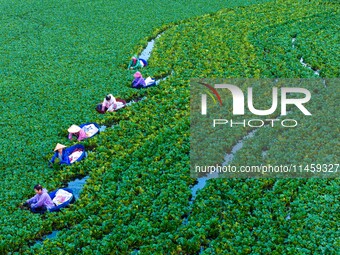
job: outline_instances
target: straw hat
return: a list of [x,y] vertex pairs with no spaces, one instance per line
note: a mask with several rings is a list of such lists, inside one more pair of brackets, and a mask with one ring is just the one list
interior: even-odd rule
[[58,142],[54,150],[55,151],[56,151],[60,149],[66,148],[66,146],[59,143]]
[[75,125],[70,125],[72,126],[68,128],[68,132],[71,133],[76,133],[80,131],[81,129],[79,126]]
[[139,71],[134,74],[134,78],[138,78],[143,76],[142,75]]

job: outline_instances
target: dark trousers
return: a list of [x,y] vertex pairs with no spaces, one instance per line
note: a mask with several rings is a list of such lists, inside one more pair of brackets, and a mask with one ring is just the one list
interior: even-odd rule
[[131,88],[140,89],[145,87],[141,84],[135,85],[132,83]]
[[31,208],[30,209],[32,213],[38,213],[42,214],[46,212],[47,210],[48,209],[44,206],[41,207]]

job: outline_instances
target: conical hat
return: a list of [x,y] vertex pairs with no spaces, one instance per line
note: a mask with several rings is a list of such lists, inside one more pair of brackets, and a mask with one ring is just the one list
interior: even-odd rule
[[54,150],[55,151],[56,151],[60,149],[66,148],[66,146],[59,143],[58,142]]
[[72,125],[72,126],[68,128],[68,132],[72,133],[76,133],[80,131],[82,129],[80,127],[76,125]]

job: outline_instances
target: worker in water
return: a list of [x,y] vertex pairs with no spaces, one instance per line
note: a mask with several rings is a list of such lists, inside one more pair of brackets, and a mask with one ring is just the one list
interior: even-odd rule
[[131,87],[134,88],[138,89],[141,88],[145,87],[146,85],[144,78],[143,78],[141,73],[139,71],[134,74],[134,80],[132,82]]
[[147,65],[147,61],[143,59],[138,58],[137,56],[133,56],[131,59],[129,64],[128,67],[129,70],[135,70],[141,68],[142,68]]
[[64,149],[66,148],[66,146],[58,143],[55,148],[54,150],[55,152],[53,156],[49,162],[53,164],[56,158],[58,158],[60,164],[64,163],[65,164],[69,164],[69,158],[67,153]]
[[34,190],[36,194],[35,196],[27,200],[24,204],[24,206],[29,207],[32,212],[35,213],[43,213],[52,208],[55,206],[46,189],[44,188],[39,184],[38,184],[34,186]]
[[72,126],[68,128],[69,135],[68,136],[69,140],[72,140],[73,135],[75,135],[77,137],[78,141],[81,141],[87,138],[86,132],[78,126],[76,125],[72,125]]

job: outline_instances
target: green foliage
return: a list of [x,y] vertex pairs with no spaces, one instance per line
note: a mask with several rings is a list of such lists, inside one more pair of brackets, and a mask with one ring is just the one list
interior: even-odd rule
[[[157,68],[161,70],[172,70],[189,86],[191,77],[206,78],[236,78],[240,77],[257,78],[285,78],[316,77],[312,71],[302,66],[300,62],[301,56],[314,69],[320,69],[320,76],[325,78],[326,87],[321,81],[312,82],[306,87],[312,92],[313,98],[308,107],[313,114],[313,118],[304,117],[292,108],[290,116],[299,120],[300,126],[294,129],[284,130],[280,128],[260,128],[252,139],[245,141],[243,147],[237,154],[232,164],[237,166],[267,164],[277,165],[290,163],[297,164],[337,162],[340,152],[336,143],[339,130],[334,119],[337,115],[338,79],[327,79],[339,76],[338,41],[337,23],[339,16],[339,5],[316,1],[276,1],[275,5],[271,3],[243,8],[222,10],[213,15],[207,15],[169,29],[159,40],[151,60],[160,61],[165,52],[173,57],[165,60]],[[178,229],[177,243],[183,251],[191,254],[198,253],[203,246],[203,254],[293,254],[298,253],[305,254],[314,252],[336,254],[339,246],[336,236],[340,231],[336,228],[338,219],[336,211],[339,206],[336,190],[339,185],[339,179],[312,179],[308,180],[292,179],[285,180],[263,179],[227,179],[209,180],[205,188],[199,193],[193,205],[188,224]],[[217,131],[227,136],[223,143],[218,141],[212,145],[207,142],[206,147],[216,145],[216,153],[208,156],[212,161],[222,163],[225,151],[229,152],[234,144],[245,135],[247,130],[225,128]],[[259,108],[268,105],[265,99],[268,87],[257,88]],[[296,37],[294,48],[291,41]],[[262,151],[266,151],[266,157],[262,156]],[[231,113],[224,116],[231,119]],[[208,123],[205,130],[209,133]],[[324,209],[329,203],[330,209]],[[218,151],[221,145],[224,150]]]
[[[334,253],[339,245],[336,213],[339,209],[338,180],[212,180],[199,194],[194,204],[189,206],[190,186],[195,181],[189,177],[189,80],[193,77],[311,77],[314,73],[300,65],[298,57],[303,56],[310,65],[321,69],[322,77],[338,77],[335,25],[324,25],[337,17],[338,3],[322,1],[287,1],[236,8],[237,5],[248,5],[255,1],[233,1],[233,5],[219,0],[209,1],[158,1],[147,0],[142,2],[128,1],[53,2],[47,1],[14,2],[5,1],[1,7],[1,36],[0,93],[3,107],[0,119],[3,140],[0,146],[1,162],[0,254],[129,254],[138,248],[141,254],[195,254],[204,246],[206,253],[289,253],[316,251],[322,253]],[[49,189],[59,187],[73,178],[90,174],[79,200],[63,213],[40,216],[19,209],[18,204],[31,195],[33,184],[40,182]],[[57,141],[71,146],[76,141],[67,141],[65,130],[72,124],[78,124],[92,120],[108,126],[105,132],[83,143],[90,151],[86,159],[71,166],[48,168],[47,162]],[[158,87],[138,91],[128,88],[133,74],[125,68],[131,55],[145,46],[148,39],[166,30],[157,42],[148,67],[143,73],[158,77],[174,72],[171,76]],[[126,99],[146,96],[145,100],[112,114],[98,115],[93,108],[109,92]],[[273,155],[283,144],[269,139],[278,137],[278,130],[273,130],[269,137],[261,142],[262,133],[254,144],[248,143],[245,149],[268,147],[268,162],[277,162],[280,158]],[[322,42],[323,55],[308,59],[314,35],[309,29],[317,19],[321,22],[314,27],[331,40]],[[313,109],[318,109],[316,102],[326,101],[333,109],[336,105],[336,89],[333,84],[326,89],[320,88]],[[331,143],[323,147],[319,156],[313,152],[311,160],[338,153],[330,150],[337,140],[333,139],[336,129],[327,130]],[[291,36],[277,31],[289,31],[298,27],[302,30],[298,33],[295,52],[291,48]],[[32,246],[34,241],[56,229],[60,230],[57,237]],[[317,135],[327,133],[320,128],[310,140],[313,146],[325,140]],[[235,132],[227,145],[229,149],[245,132]],[[265,46],[261,44],[266,33],[277,36],[277,42],[269,40]],[[191,211],[189,223],[182,226],[183,218]],[[265,47],[275,47],[265,58]],[[291,160],[310,162],[297,155]],[[292,216],[289,222],[284,217],[289,211]],[[334,65],[325,60],[329,57],[335,61]],[[213,14],[222,7],[230,8]],[[135,20],[144,12],[149,14]],[[327,91],[335,92],[327,98]],[[324,11],[320,14],[315,4]],[[253,155],[259,161],[259,153]],[[286,56],[285,50],[293,52]]]

